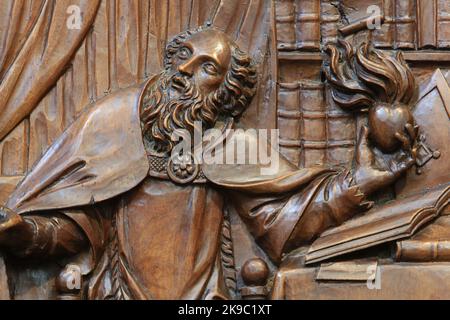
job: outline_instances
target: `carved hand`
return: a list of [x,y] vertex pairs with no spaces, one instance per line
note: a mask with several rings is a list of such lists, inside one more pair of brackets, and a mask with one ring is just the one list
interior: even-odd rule
[[0,247],[8,249],[20,248],[32,241],[34,230],[33,226],[29,223],[21,216],[13,211],[5,207],[0,207]]
[[393,183],[415,163],[415,150],[412,146],[417,137],[418,127],[414,127],[407,123],[405,128],[405,132],[396,132],[395,137],[402,143],[402,148],[398,152],[391,154],[384,154],[378,150],[370,148],[369,143],[369,129],[365,126],[362,127],[358,143],[356,157],[356,161],[355,180],[362,192],[368,195],[376,191]]

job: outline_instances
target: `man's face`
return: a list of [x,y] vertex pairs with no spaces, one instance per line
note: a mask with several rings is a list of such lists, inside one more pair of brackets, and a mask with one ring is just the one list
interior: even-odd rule
[[[172,57],[172,65],[173,71],[177,71],[182,75],[189,78],[195,83],[201,94],[205,97],[219,88],[223,81],[231,63],[231,50],[229,41],[224,33],[214,30],[207,30],[194,35],[180,46],[180,50]],[[177,87],[177,78],[174,78],[173,86],[177,89],[182,89]]]

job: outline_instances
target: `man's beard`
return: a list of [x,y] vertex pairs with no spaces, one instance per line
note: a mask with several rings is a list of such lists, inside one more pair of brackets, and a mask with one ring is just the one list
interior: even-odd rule
[[[191,141],[196,128],[196,122],[201,122],[204,130],[213,126],[218,118],[219,110],[218,106],[214,103],[213,94],[203,97],[193,81],[177,73],[164,72],[159,77],[156,83],[149,88],[144,96],[143,105],[141,112],[141,121],[143,125],[143,129],[144,137],[155,144],[155,148],[159,151],[170,152],[176,143],[171,139],[174,131],[178,129],[187,130],[191,135]],[[178,91],[176,97],[170,97],[170,92],[174,92],[174,90]]]

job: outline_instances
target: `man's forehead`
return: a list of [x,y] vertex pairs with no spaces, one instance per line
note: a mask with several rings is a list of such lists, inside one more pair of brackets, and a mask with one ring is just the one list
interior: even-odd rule
[[185,41],[186,46],[190,47],[194,54],[199,54],[210,55],[216,58],[220,63],[224,63],[228,64],[230,59],[231,55],[230,41],[226,35],[222,32],[214,30],[207,30],[196,33],[192,37]]

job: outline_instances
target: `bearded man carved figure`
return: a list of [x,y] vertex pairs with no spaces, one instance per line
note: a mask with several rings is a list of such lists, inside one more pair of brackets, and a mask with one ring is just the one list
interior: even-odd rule
[[[212,165],[176,166],[169,156],[175,144],[171,137],[174,130],[184,129],[193,134],[195,121],[201,121],[204,130],[215,127],[225,132],[245,110],[255,93],[257,82],[256,65],[223,32],[212,29],[202,29],[180,34],[167,46],[164,71],[141,86],[123,90],[99,101],[80,116],[49,149],[12,194],[2,212],[0,246],[10,255],[25,259],[34,257],[40,261],[69,258],[80,265],[84,278],[83,299],[197,299],[230,298],[230,293],[226,285],[220,247],[220,238],[224,222],[224,198],[232,203],[259,245],[275,263],[279,263],[284,254],[301,245],[309,242],[330,226],[337,225],[370,207],[367,196],[393,182],[415,162],[406,148],[401,154],[384,155],[392,160],[384,163],[369,147],[367,140],[368,130],[363,128],[357,147],[354,167],[346,169],[312,168],[297,168],[280,156],[278,170],[269,176],[259,176],[244,165],[224,165],[219,168]],[[402,140],[411,138],[400,132]]]

